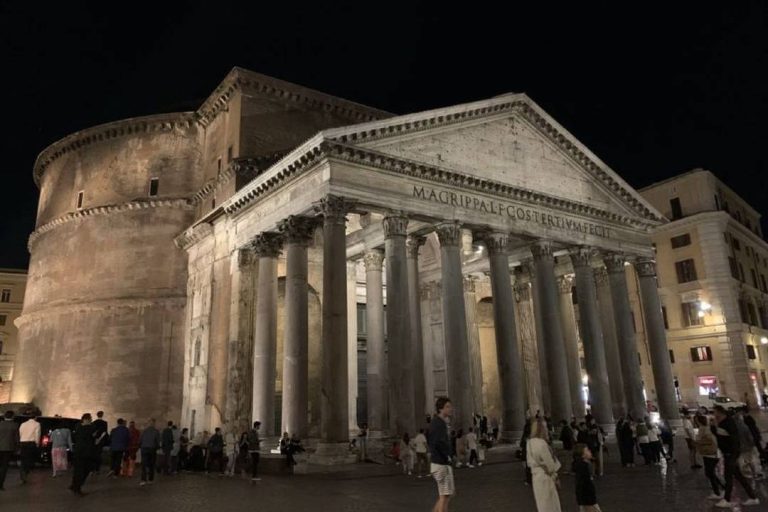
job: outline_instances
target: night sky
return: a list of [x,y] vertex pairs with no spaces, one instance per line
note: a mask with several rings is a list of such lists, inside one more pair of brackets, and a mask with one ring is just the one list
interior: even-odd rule
[[767,193],[768,145],[768,2],[636,3],[644,10],[628,10],[626,2],[569,2],[570,7],[534,1],[538,8],[484,6],[479,2],[464,2],[460,11],[447,2],[433,4],[381,2],[314,2],[304,9],[298,2],[273,2],[282,8],[234,6],[223,2],[117,2],[81,3],[0,2],[0,86],[4,100],[0,152],[4,166],[0,206],[0,267],[26,267],[28,260],[26,241],[34,226],[38,192],[31,177],[35,156],[49,144],[76,130],[125,117],[195,109],[235,65],[396,113],[407,113],[491,97],[504,92],[525,92],[630,183],[638,188],[699,166],[713,171],[762,213],[768,214]]

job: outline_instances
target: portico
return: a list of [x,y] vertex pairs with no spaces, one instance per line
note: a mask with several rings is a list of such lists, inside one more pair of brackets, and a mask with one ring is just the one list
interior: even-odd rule
[[[213,426],[221,422],[240,426],[258,418],[277,434],[276,428],[317,438],[328,460],[343,458],[342,446],[350,437],[349,380],[359,376],[367,385],[357,400],[371,429],[389,436],[418,431],[436,396],[448,393],[455,407],[452,429],[472,427],[474,414],[488,416],[508,441],[520,437],[526,415],[541,410],[556,422],[584,415],[583,388],[592,413],[601,424],[611,426],[617,413],[645,414],[635,390],[643,388],[626,325],[629,314],[624,262],[640,266],[644,304],[655,309],[650,230],[664,219],[618,176],[524,94],[506,94],[494,99],[323,131],[266,169],[254,169],[255,179],[177,239],[190,255],[190,294],[200,285],[194,279],[212,259],[247,259],[252,294],[246,304],[235,295],[218,299],[240,305],[228,308],[229,359],[237,371],[211,377],[227,381],[227,411],[212,411],[188,379],[183,414]],[[655,383],[663,418],[675,421],[673,378],[663,363],[666,341],[656,313],[645,320],[652,335]],[[367,333],[364,365],[349,348],[348,316],[358,314],[348,304],[364,304]],[[320,354],[312,376],[312,312],[307,303],[310,289],[319,294],[322,327],[315,351]],[[607,265],[614,323],[602,322],[604,295],[594,281]],[[361,262],[356,301],[347,300],[348,260]],[[464,279],[473,278],[475,315],[468,315]],[[240,316],[255,314],[252,344],[236,340],[249,335]],[[611,361],[621,360],[623,382],[612,382]],[[284,279],[284,319],[276,318]],[[230,276],[245,291],[242,269]],[[194,340],[187,334],[187,352],[194,349]],[[235,395],[253,392],[247,401]]]

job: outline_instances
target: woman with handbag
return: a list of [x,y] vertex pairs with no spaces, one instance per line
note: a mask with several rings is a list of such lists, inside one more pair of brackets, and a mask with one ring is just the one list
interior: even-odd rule
[[549,434],[545,420],[538,418],[532,423],[531,436],[527,443],[527,465],[531,468],[534,496],[538,512],[562,512],[558,493],[559,482],[557,473],[562,466],[555,456],[549,443]]

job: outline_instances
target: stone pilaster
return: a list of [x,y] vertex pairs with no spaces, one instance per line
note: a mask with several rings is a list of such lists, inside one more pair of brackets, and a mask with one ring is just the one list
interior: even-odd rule
[[514,295],[512,291],[508,252],[509,236],[505,233],[489,233],[484,238],[488,252],[493,301],[494,326],[497,354],[497,361],[502,409],[502,439],[509,442],[520,440],[525,422],[525,384],[517,335]]
[[660,416],[674,426],[682,425],[677,405],[672,371],[658,290],[656,275],[656,263],[650,259],[639,259],[635,264],[635,268],[638,275],[641,297],[644,308],[644,315],[647,339],[649,347]]
[[532,416],[538,410],[544,410],[542,396],[539,364],[537,348],[536,328],[532,301],[531,286],[522,267],[516,267],[515,272],[515,282],[513,290],[514,296],[516,302],[518,335],[520,340],[520,349],[522,356],[522,365],[526,388],[526,404],[527,410]]
[[636,420],[644,417],[647,413],[643,392],[643,383],[638,359],[636,342],[626,279],[625,267],[626,259],[623,255],[612,253],[603,258],[608,273],[611,291],[611,296],[618,342],[625,396],[628,411]]
[[472,423],[473,403],[469,365],[469,351],[467,335],[466,313],[464,304],[463,279],[460,249],[462,236],[459,222],[445,222],[435,226],[440,243],[441,263],[443,323],[445,342],[447,379],[449,395],[454,405],[454,416],[452,424],[453,429],[468,428]]
[[366,368],[367,378],[367,416],[369,431],[373,437],[386,430],[386,407],[385,360],[383,282],[382,276],[384,256],[383,251],[375,249],[366,251],[363,258],[366,272],[366,314],[367,336]]
[[406,241],[409,291],[408,296],[410,315],[411,342],[413,361],[414,412],[416,426],[422,424],[425,415],[431,413],[433,408],[429,403],[426,392],[426,380],[425,355],[421,316],[420,286],[418,260],[420,247],[425,244],[426,238],[419,236],[409,236]]
[[258,259],[258,272],[255,316],[254,339],[252,415],[254,420],[262,421],[262,434],[269,436],[275,435],[275,406],[277,327],[277,258],[280,252],[282,240],[277,233],[262,233],[256,237],[252,245]]
[[608,273],[604,267],[594,269],[595,280],[598,302],[600,309],[600,317],[603,334],[610,387],[613,414],[615,419],[626,413],[626,402],[624,398],[624,386],[614,319],[614,314]]
[[471,388],[473,404],[473,414],[479,414],[483,412],[484,408],[482,388],[483,382],[482,362],[479,335],[477,324],[477,307],[476,284],[477,278],[467,274],[463,279],[465,309],[467,329],[467,334],[469,357],[469,364]]
[[613,428],[613,419],[610,390],[602,329],[597,301],[597,295],[591,263],[595,251],[585,246],[571,249],[570,255],[576,277],[576,291],[579,308],[582,341],[584,349],[586,370],[588,378],[589,395],[592,414],[600,425],[607,429]]
[[536,354],[538,365],[539,377],[540,403],[542,412],[550,413],[551,409],[551,397],[549,377],[547,362],[547,348],[545,342],[541,299],[541,295],[538,290],[537,279],[537,272],[532,260],[523,263],[522,267],[524,271],[530,278],[530,285],[531,303],[535,330]]
[[535,313],[541,317],[544,342],[546,353],[546,361],[550,392],[551,412],[552,421],[571,420],[572,410],[565,349],[559,311],[557,288],[554,272],[554,260],[551,242],[546,241],[540,241],[531,245],[536,277],[536,292],[539,297],[541,309]]
[[413,431],[416,425],[414,402],[415,398],[413,381],[414,375],[412,341],[410,322],[409,290],[406,242],[408,219],[404,215],[392,214],[382,219],[385,238],[386,277],[387,289],[387,328],[390,422],[398,435]]
[[580,360],[578,347],[579,337],[572,297],[573,281],[572,276],[559,276],[557,280],[559,295],[560,310],[568,369],[568,376],[573,412],[578,419],[585,416],[585,406],[582,396],[582,385]]
[[286,263],[285,294],[285,314],[282,407],[282,430],[292,435],[296,434],[301,438],[306,438],[308,431],[308,352],[309,348],[308,337],[308,270],[307,249],[318,222],[313,218],[291,216],[280,224],[280,229],[285,239]]

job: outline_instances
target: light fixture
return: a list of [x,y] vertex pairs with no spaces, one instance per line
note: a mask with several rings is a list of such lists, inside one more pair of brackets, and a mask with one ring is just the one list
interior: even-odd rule
[[703,318],[705,315],[706,314],[704,310],[700,310],[697,312],[697,316],[700,318]]
[[699,305],[699,309],[702,311],[707,311],[711,310],[712,306],[711,304],[705,301],[700,301]]
[[768,345],[768,337],[764,336],[760,338],[760,340],[761,344],[766,345]]

